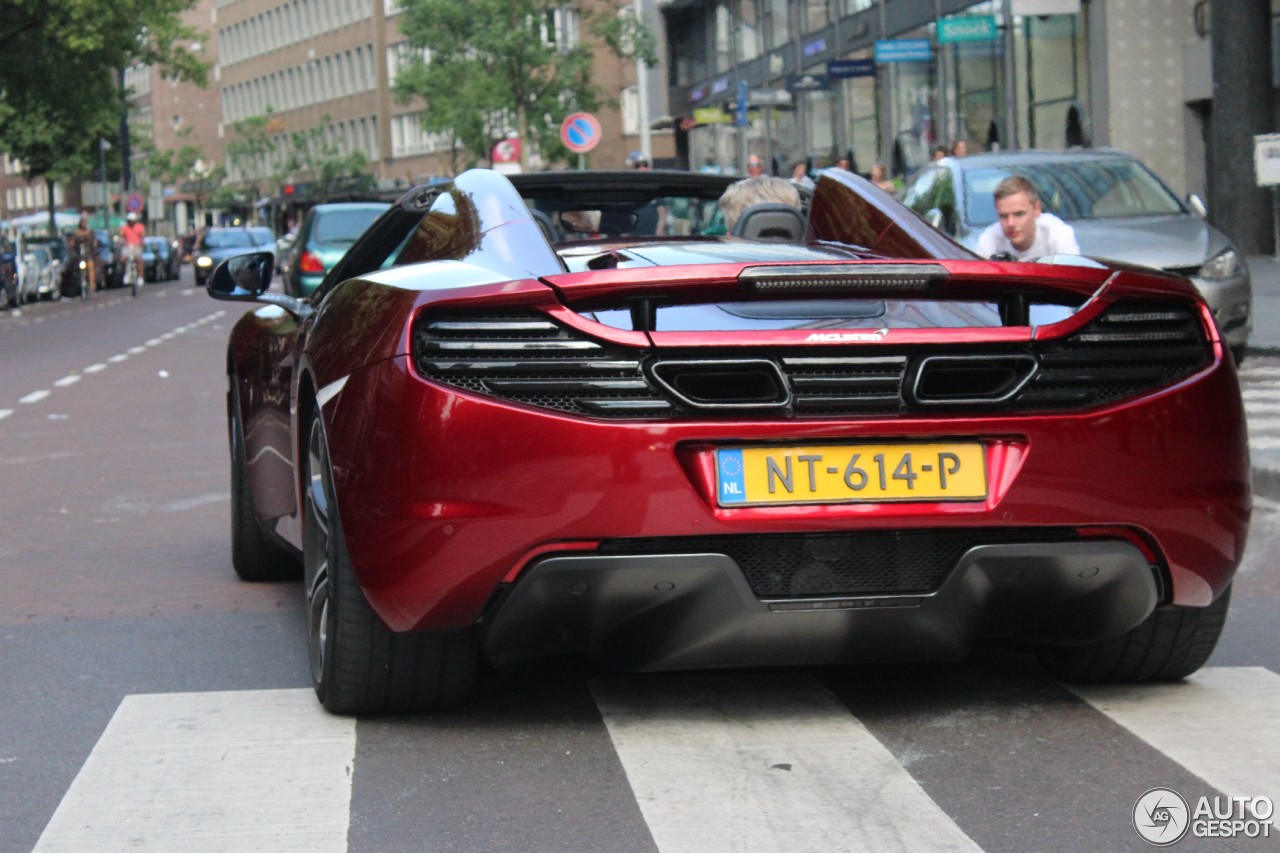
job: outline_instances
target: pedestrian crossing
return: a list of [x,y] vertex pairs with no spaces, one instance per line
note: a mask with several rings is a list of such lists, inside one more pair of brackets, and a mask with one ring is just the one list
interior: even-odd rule
[[1241,366],[1238,372],[1248,421],[1250,449],[1257,451],[1280,450],[1280,358],[1250,356]]
[[[594,677],[588,688],[655,847],[661,853],[833,851],[975,851],[984,849],[964,827],[973,825],[974,815],[949,814],[913,774],[911,756],[895,753],[810,671]],[[36,851],[346,851],[352,818],[353,778],[379,769],[358,764],[359,721],[326,715],[307,688],[234,692],[131,695],[122,702],[38,840]],[[1212,667],[1176,684],[1078,688],[1076,705],[1139,739],[1227,797],[1280,797],[1280,675],[1261,667]],[[1138,835],[1128,835],[1134,801],[1146,789],[1171,784],[1163,775],[1115,789],[1113,818],[1124,817],[1111,849],[1139,848]],[[926,729],[946,727],[959,709],[942,705],[916,724]],[[404,725],[404,737],[439,737],[430,718]],[[468,849],[439,843],[424,832],[407,849]],[[522,849],[536,827],[513,826],[510,850]],[[1006,849],[1040,849],[1036,838],[1011,839]],[[1074,756],[1055,755],[1066,788]],[[430,806],[440,794],[422,790],[414,797]],[[501,796],[477,805],[478,809],[502,809]],[[1017,787],[1019,778],[982,780]],[[1247,849],[1275,849],[1275,838]],[[1107,786],[1106,778],[1091,778],[1089,786]]]

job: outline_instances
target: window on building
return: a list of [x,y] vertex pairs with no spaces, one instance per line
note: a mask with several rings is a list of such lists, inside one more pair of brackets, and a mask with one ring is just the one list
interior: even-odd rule
[[730,70],[733,66],[732,35],[732,17],[731,10],[728,4],[722,0],[715,5],[714,31],[714,48],[715,52],[714,73],[722,73]]
[[577,46],[580,41],[580,13],[578,9],[566,6],[562,6],[546,11],[541,34],[544,42],[549,45],[558,46],[563,50],[568,50]]
[[760,0],[737,0],[737,59],[739,63],[753,60],[763,52],[763,35],[761,20]]
[[802,20],[806,33],[817,32],[828,24],[830,20],[829,9],[829,0],[803,0],[802,13]]
[[767,49],[774,50],[786,45],[791,39],[789,9],[789,0],[764,0],[766,13],[768,17],[766,30],[767,34]]
[[668,59],[668,77],[671,85],[689,85],[710,76],[710,67],[707,61],[706,39],[708,32],[708,11],[706,7],[698,5],[670,11],[668,15],[668,31],[670,43],[670,53]]

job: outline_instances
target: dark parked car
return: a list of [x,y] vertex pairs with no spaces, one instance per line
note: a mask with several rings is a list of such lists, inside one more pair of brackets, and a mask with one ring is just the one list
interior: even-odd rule
[[15,245],[6,237],[0,235],[0,311],[18,305],[17,255]]
[[313,292],[325,275],[341,258],[346,251],[377,217],[388,208],[388,204],[376,202],[343,202],[317,205],[308,210],[299,226],[297,235],[290,249],[288,258],[282,266],[284,277],[283,289],[288,295],[305,296]]
[[196,286],[204,286],[215,265],[226,258],[257,251],[260,244],[247,227],[209,227],[199,238],[193,257],[193,263],[195,282]]
[[174,248],[172,241],[164,237],[154,236],[145,238],[142,257],[145,280],[149,282],[167,281],[178,278],[179,259]]
[[1035,184],[1044,210],[1055,214],[1073,226],[1081,251],[1087,256],[1153,267],[1189,277],[1205,298],[1237,359],[1242,358],[1252,326],[1252,294],[1248,266],[1228,238],[1205,220],[1205,208],[1200,198],[1190,195],[1185,203],[1142,163],[1124,152],[1107,149],[1075,149],[1063,152],[1033,151],[982,154],[941,160],[918,173],[904,191],[903,201],[923,216],[932,216],[940,228],[973,250],[982,231],[996,220],[992,191],[1006,175],[1022,174]]
[[[1177,680],[1200,667],[1215,647],[1246,542],[1251,502],[1245,419],[1234,365],[1205,301],[1185,278],[1138,267],[983,262],[854,174],[831,169],[817,181],[806,218],[773,204],[748,208],[729,236],[659,236],[634,229],[655,199],[695,201],[709,215],[729,179],[674,171],[582,171],[513,177],[473,169],[446,184],[416,187],[382,214],[306,299],[268,292],[272,256],[261,252],[222,263],[208,285],[213,297],[271,304],[238,316],[227,349],[233,566],[244,579],[304,577],[313,685],[325,708],[344,713],[447,707],[465,700],[481,658],[499,666],[574,652],[626,670],[827,664],[854,660],[957,659],[981,642],[1024,648],[1069,681]],[[800,222],[789,239],[746,238],[754,219]]]

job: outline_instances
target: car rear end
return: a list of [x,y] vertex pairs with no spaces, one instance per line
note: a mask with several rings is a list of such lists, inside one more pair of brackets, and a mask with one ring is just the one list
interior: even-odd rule
[[297,296],[307,296],[314,292],[330,269],[343,257],[347,250],[378,216],[388,208],[389,204],[372,202],[321,204],[311,211],[299,237],[300,245],[292,262],[290,272],[292,288]]
[[1207,607],[1228,588],[1243,553],[1251,504],[1244,418],[1235,374],[1208,309],[1184,280],[1136,271],[959,261],[752,263],[626,268],[616,251],[592,269],[445,298],[424,294],[400,355],[350,375],[330,424],[347,545],[371,605],[394,630],[479,627],[485,652],[498,664],[572,651],[634,670],[959,657],[980,641],[1007,641],[1028,647],[1079,646],[1122,635],[1169,606]]

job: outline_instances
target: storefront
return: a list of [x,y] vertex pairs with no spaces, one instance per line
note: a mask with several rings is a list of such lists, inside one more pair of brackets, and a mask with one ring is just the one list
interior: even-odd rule
[[[1057,148],[1089,142],[1087,35],[1080,0],[932,0],[722,0],[669,7],[667,14],[674,68],[673,103],[688,102],[680,149],[693,169],[713,165],[736,173],[748,154],[761,155],[780,173],[789,173],[789,163],[802,158],[818,169],[849,155],[860,172],[880,160],[897,176],[910,173],[927,161],[933,148],[963,140],[971,152],[1010,147]],[[679,62],[681,57],[693,57],[702,42],[712,45],[700,61]],[[681,76],[702,72],[713,75],[680,87]]]

